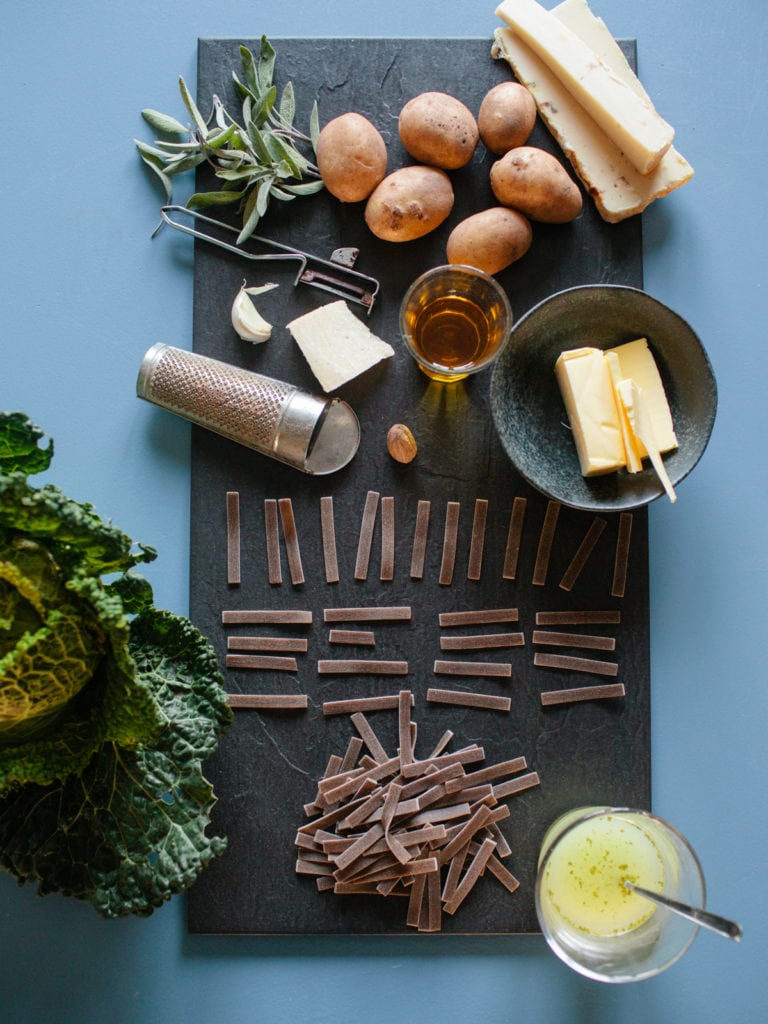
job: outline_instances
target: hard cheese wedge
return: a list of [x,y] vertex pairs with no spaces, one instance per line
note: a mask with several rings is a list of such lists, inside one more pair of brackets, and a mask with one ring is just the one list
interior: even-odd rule
[[631,88],[607,66],[587,43],[534,0],[503,0],[496,12],[551,70],[586,111],[621,150],[641,174],[647,174],[655,168],[672,143],[675,131],[658,113],[648,99]]
[[351,311],[344,300],[339,300],[320,307],[292,321],[287,325],[322,388],[326,393],[334,390],[395,353],[391,345],[377,337]]
[[[680,187],[691,179],[694,173],[690,164],[671,146],[655,169],[647,175],[639,173],[629,159],[576,100],[567,88],[539,57],[510,28],[501,28],[495,31],[492,53],[494,57],[507,60],[521,83],[527,87],[536,101],[539,113],[568,158],[604,220],[615,223],[641,212],[653,201]],[[595,17],[584,0],[566,0],[550,12],[594,50],[619,78],[640,94],[647,95],[602,20]]]
[[601,350],[589,346],[562,352],[555,365],[555,372],[571,426],[582,474],[587,477],[605,474],[624,467],[626,463],[625,450],[610,374]]

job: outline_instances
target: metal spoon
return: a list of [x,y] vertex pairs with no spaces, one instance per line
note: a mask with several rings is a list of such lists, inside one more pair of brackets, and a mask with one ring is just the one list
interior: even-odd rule
[[636,885],[625,879],[624,886],[628,889],[672,911],[701,926],[716,932],[735,941],[740,941],[742,936],[742,929],[739,924],[700,908],[693,907]]

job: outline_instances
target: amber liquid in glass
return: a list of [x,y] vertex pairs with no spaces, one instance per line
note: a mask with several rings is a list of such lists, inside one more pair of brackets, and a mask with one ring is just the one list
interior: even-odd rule
[[489,355],[489,348],[497,344],[497,334],[493,328],[486,311],[471,299],[456,294],[434,298],[421,307],[408,312],[406,316],[410,333],[417,353],[428,362],[452,370],[468,367]]

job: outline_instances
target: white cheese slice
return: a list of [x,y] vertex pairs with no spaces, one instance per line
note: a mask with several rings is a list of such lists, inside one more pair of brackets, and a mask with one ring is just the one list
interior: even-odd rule
[[562,352],[555,363],[555,372],[571,427],[582,474],[587,477],[610,473],[625,466],[625,449],[610,374],[602,350],[589,346]]
[[[620,378],[633,380],[642,393],[645,412],[651,422],[657,447],[663,453],[677,448],[678,443],[667,398],[658,367],[645,337],[614,347],[610,350],[618,361],[620,369]],[[646,456],[641,445],[640,456]]]
[[653,170],[672,143],[675,131],[658,113],[646,97],[631,89],[624,80],[613,72],[584,40],[534,0],[504,0],[495,11],[554,73],[586,111],[623,152],[641,174],[646,174]]
[[[604,220],[615,223],[641,212],[651,203],[685,184],[695,173],[687,160],[672,147],[665,153],[656,169],[645,176],[640,174],[625,155],[578,103],[563,84],[534,52],[507,27],[495,31],[492,55],[509,63],[519,81],[527,87],[535,99],[540,115],[569,160]],[[601,51],[604,60],[610,62],[612,70],[635,88],[642,87],[626,61],[620,48],[616,46]],[[567,15],[574,30],[588,38],[598,21],[583,3],[579,9],[570,8]],[[560,7],[552,12],[560,17]]]
[[331,392],[395,353],[392,346],[377,337],[349,308],[344,300],[339,300],[320,307],[292,321],[287,325],[324,392]]

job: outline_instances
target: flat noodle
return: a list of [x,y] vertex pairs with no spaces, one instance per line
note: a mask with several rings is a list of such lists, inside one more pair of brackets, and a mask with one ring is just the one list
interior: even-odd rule
[[312,611],[298,610],[258,609],[260,610],[222,610],[222,624],[227,625],[258,624],[311,625],[313,620]]
[[488,860],[486,865],[489,872],[495,876],[510,893],[516,892],[520,885],[519,881],[501,862],[495,853]]
[[304,709],[308,707],[308,698],[306,694],[228,694],[228,703],[230,707],[238,709],[272,709],[276,710],[291,709]]
[[291,498],[282,498],[277,502],[281,518],[291,581],[293,585],[299,585],[305,582],[300,550],[292,502]]
[[524,634],[520,632],[512,633],[486,634],[458,636],[440,636],[440,650],[475,650],[523,646],[525,642]]
[[559,502],[549,499],[540,533],[532,581],[533,585],[545,585],[547,576],[556,528],[561,506]]
[[321,532],[326,582],[331,583],[340,582],[336,544],[333,496],[322,496],[320,500]]
[[529,772],[522,776],[517,777],[498,784],[493,787],[494,796],[499,800],[539,785],[540,779],[537,772]]
[[495,843],[490,839],[484,839],[478,851],[472,859],[464,875],[450,899],[444,905],[444,912],[453,915],[469,894],[478,880],[495,848]]
[[229,651],[262,651],[306,653],[308,649],[308,639],[300,637],[263,637],[241,636],[230,636],[227,640],[227,646]]
[[422,902],[425,889],[427,876],[425,875],[419,875],[415,877],[411,888],[406,919],[406,924],[411,927],[418,928],[421,920],[421,914]]
[[551,668],[610,676],[617,676],[619,667],[618,663],[582,658],[575,656],[538,652],[534,656],[534,665],[538,667]]
[[511,678],[511,664],[506,662],[451,661],[438,659],[434,663],[434,673],[456,676],[465,676],[491,678]]
[[470,610],[439,613],[439,626],[448,627],[468,625],[478,625],[495,624],[519,621],[519,608],[501,608],[499,609],[492,609]]
[[411,709],[413,702],[413,695],[411,691],[404,690],[399,693],[398,708],[398,719],[399,753],[402,764],[412,763],[413,759],[413,735],[411,727]]
[[348,607],[328,608],[324,609],[324,619],[325,623],[336,622],[389,621],[410,621],[412,616],[411,606],[363,606],[361,607]]
[[390,496],[381,497],[381,558],[380,577],[381,581],[390,581],[394,578],[395,558],[395,518],[394,497]]
[[615,651],[616,641],[614,637],[540,630],[534,630],[532,634],[532,643],[542,645],[580,648],[610,651]]
[[523,527],[527,504],[527,499],[522,497],[515,497],[511,511],[502,574],[502,578],[512,580],[516,578]]
[[438,758],[450,742],[454,735],[451,730],[446,730],[440,738],[432,751],[428,760],[432,760]]
[[254,655],[240,654],[227,654],[225,660],[225,667],[249,670],[268,670],[298,672],[297,658],[286,656]]
[[421,916],[419,927],[420,931],[434,933],[441,931],[442,909],[441,905],[440,876],[439,870],[434,870],[427,875],[427,909],[426,918]]
[[591,700],[621,698],[625,696],[625,685],[617,683],[589,686],[542,692],[540,696],[542,706],[551,706]]
[[488,509],[488,499],[477,498],[475,502],[467,576],[468,580],[479,581],[481,577]]
[[327,716],[339,714],[353,714],[357,712],[363,713],[372,711],[397,709],[399,705],[399,694],[344,699],[333,701],[323,702],[323,714]]
[[384,660],[348,659],[320,659],[317,663],[317,670],[319,674],[387,675],[407,675],[409,670],[408,661]]
[[329,643],[353,645],[375,646],[375,637],[373,631],[334,629],[330,629],[328,637]]
[[440,585],[450,585],[453,579],[457,547],[460,512],[460,502],[447,501],[442,556],[439,578]]
[[278,507],[276,499],[264,499],[264,506],[266,551],[267,556],[268,578],[269,583],[275,585],[282,583],[282,572],[279,535]]
[[617,624],[621,623],[621,612],[617,610],[566,610],[564,611],[540,611],[536,613],[536,625],[550,626],[555,625],[596,625]]
[[507,697],[484,694],[429,688],[426,695],[427,702],[443,703],[505,712],[509,712],[511,708],[511,699]]
[[354,575],[354,579],[362,581],[367,579],[371,551],[377,511],[380,496],[378,492],[368,490],[362,516]]
[[232,585],[239,585],[241,581],[240,542],[240,516],[239,491],[227,491],[226,496],[227,555],[227,584]]
[[429,500],[418,500],[413,542],[410,575],[414,579],[423,579],[424,569],[427,545],[431,504]]
[[633,520],[633,513],[623,512],[619,516],[619,520],[612,585],[611,596],[622,599],[625,595]]
[[575,553],[560,582],[559,587],[566,591],[571,591],[594,549],[607,524],[606,520],[596,515]]
[[449,793],[453,793],[466,787],[485,783],[506,775],[510,775],[522,770],[527,767],[526,757],[521,756],[516,758],[501,762],[465,775],[460,779],[449,781],[446,788]]
[[[351,720],[374,759],[380,764],[384,763],[388,761],[388,757],[378,738],[362,712],[356,712],[351,715]],[[398,707],[400,698],[398,694]]]

